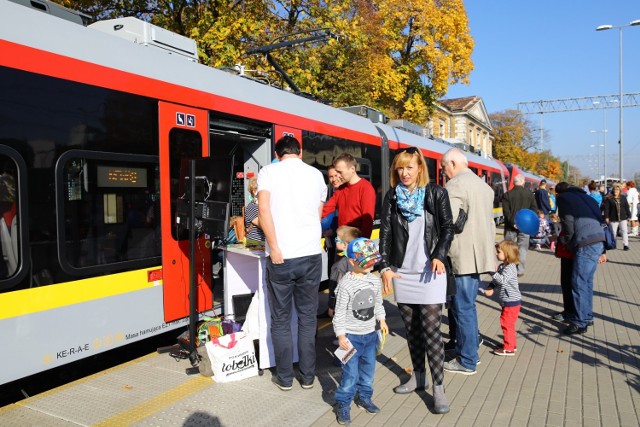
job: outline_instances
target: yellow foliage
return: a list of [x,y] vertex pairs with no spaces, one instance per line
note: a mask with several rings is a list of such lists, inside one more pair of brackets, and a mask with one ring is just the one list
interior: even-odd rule
[[279,37],[304,30],[326,28],[339,37],[322,43],[310,43],[275,51],[271,54],[301,89],[334,100],[337,105],[368,104],[396,117],[424,123],[434,100],[446,94],[449,85],[458,82],[466,83],[473,68],[471,57],[474,43],[470,34],[463,0],[291,0],[245,0],[241,2],[214,0],[158,0],[152,3],[147,0],[56,0],[67,7],[80,9],[96,17],[113,17],[125,14],[138,16],[160,26],[196,39],[202,62],[213,67],[231,67],[237,63],[271,72],[272,68],[261,55],[246,56],[248,49],[280,41]]

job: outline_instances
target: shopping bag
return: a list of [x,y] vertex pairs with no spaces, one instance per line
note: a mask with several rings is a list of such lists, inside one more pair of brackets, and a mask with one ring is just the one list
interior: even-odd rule
[[604,223],[603,222],[602,226],[605,236],[605,248],[608,250],[612,250],[616,249],[617,244],[616,243],[616,237],[615,237],[611,228],[608,224]]
[[205,344],[211,363],[215,382],[222,383],[236,381],[258,375],[258,367],[253,342],[243,331],[223,336],[211,340]]
[[198,346],[203,345],[207,342],[214,338],[224,335],[222,327],[222,319],[218,317],[214,318],[204,317],[202,322],[199,324],[198,329],[196,344]]
[[254,340],[258,340],[260,333],[259,311],[260,305],[259,294],[256,292],[253,296],[250,304],[246,314],[245,320],[242,326],[242,331],[246,333],[250,339]]

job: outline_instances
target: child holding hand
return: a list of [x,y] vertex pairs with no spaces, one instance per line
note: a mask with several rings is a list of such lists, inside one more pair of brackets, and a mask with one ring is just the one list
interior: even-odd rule
[[500,323],[503,331],[504,339],[503,347],[495,349],[493,353],[500,356],[514,356],[517,349],[516,342],[516,331],[515,327],[521,308],[521,294],[519,288],[517,270],[517,265],[519,262],[519,253],[517,244],[509,240],[504,240],[496,245],[497,259],[502,262],[498,267],[497,271],[492,275],[492,281],[485,291],[485,296],[493,296],[494,288],[499,287],[499,300],[502,306],[502,310],[500,318]]
[[337,297],[333,322],[334,330],[342,349],[348,350],[353,346],[357,352],[343,365],[341,382],[335,393],[337,420],[340,425],[351,424],[350,407],[357,391],[358,395],[355,404],[373,415],[381,411],[372,401],[378,335],[376,331],[376,321],[379,321],[382,333],[386,334],[388,330],[382,296],[382,287],[380,277],[371,273],[374,266],[381,258],[374,242],[365,238],[359,238],[350,242],[346,250],[348,261],[354,270],[345,274],[338,284],[336,292]]

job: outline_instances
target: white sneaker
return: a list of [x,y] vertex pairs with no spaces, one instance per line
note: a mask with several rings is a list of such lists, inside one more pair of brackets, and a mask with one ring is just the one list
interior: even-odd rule
[[542,249],[540,244],[536,244],[536,246],[535,250],[537,251],[541,251],[541,249]]

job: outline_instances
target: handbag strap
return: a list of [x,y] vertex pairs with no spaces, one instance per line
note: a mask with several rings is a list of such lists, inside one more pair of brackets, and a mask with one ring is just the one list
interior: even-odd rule
[[225,335],[224,337],[230,336],[230,340],[227,345],[223,344],[220,342],[220,338],[224,338],[222,337],[216,338],[211,342],[214,344],[224,348],[229,349],[233,348],[239,342],[236,338],[236,334],[234,332],[233,334]]

